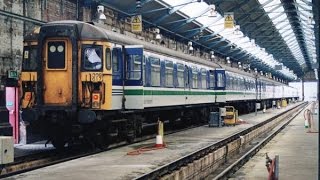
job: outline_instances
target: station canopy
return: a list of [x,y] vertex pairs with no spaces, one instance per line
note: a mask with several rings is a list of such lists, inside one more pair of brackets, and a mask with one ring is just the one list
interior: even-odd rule
[[[196,49],[199,49],[210,52],[214,52],[223,57],[229,57],[231,61],[238,63],[249,64],[251,69],[255,68],[259,71],[268,72],[277,77],[286,80],[291,81],[303,76],[307,71],[317,68],[319,56],[319,2],[310,0],[131,0],[123,1],[101,0],[100,3],[127,16],[131,16],[141,14],[144,22],[145,27],[157,27],[161,29],[161,33],[174,38],[183,42],[187,42],[192,41]],[[233,27],[229,29],[230,21]]]

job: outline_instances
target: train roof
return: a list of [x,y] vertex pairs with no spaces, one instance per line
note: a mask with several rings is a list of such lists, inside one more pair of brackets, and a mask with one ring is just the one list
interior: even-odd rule
[[90,23],[80,21],[68,20],[64,20],[62,21],[56,21],[50,22],[42,26],[42,28],[49,28],[53,26],[66,25],[70,26],[74,26],[77,30],[78,34],[78,38],[82,40],[100,40],[105,41],[109,40],[109,38],[106,31],[103,29]]
[[[41,27],[48,28],[53,26],[62,25],[76,26],[77,30],[79,34],[79,39],[101,40],[105,40],[123,45],[143,45],[144,49],[153,52],[165,55],[170,57],[179,58],[184,60],[188,62],[194,63],[206,66],[213,68],[222,68],[228,71],[247,76],[255,78],[255,75],[244,71],[221,64],[221,65],[211,61],[203,59],[199,57],[193,56],[164,47],[132,37],[121,34],[108,30],[96,23],[90,22],[91,23],[86,22],[70,20],[65,20],[61,21],[57,21],[49,22]],[[265,81],[283,85],[282,83],[263,77],[258,77]]]

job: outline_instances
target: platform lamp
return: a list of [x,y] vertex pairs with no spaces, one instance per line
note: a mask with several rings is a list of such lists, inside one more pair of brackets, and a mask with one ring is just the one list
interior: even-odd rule
[[213,61],[215,57],[214,52],[215,51],[210,51],[210,60]]
[[155,40],[156,39],[157,40],[161,40],[160,29],[159,28],[155,28],[154,31],[156,34]]
[[238,68],[241,69],[242,67],[241,62],[238,62]]
[[190,40],[188,43],[188,48],[190,55],[192,53],[194,49],[192,45],[192,42]]
[[100,5],[98,5],[97,8],[97,13],[98,17],[97,15],[98,20],[105,20],[106,18],[105,14],[104,13],[104,6]]
[[226,57],[227,64],[230,65],[231,65],[230,57]]

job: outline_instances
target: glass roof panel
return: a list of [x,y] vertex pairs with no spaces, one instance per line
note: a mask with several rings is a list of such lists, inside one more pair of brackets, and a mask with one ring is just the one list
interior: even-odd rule
[[200,2],[202,3],[192,3],[188,4],[180,9],[180,11],[184,13],[190,17],[197,17],[204,14],[205,13],[209,10],[208,7],[208,5],[204,2]]
[[[293,50],[293,46],[299,45],[298,44],[298,42],[296,40],[295,34],[294,34],[290,23],[286,14],[287,13],[284,13],[280,16],[284,16],[286,18],[280,17],[284,20],[280,21],[277,20],[278,18],[272,20],[274,22],[273,23],[278,30],[281,35],[286,42],[291,52],[295,58],[297,62],[301,65],[305,61],[304,57],[298,56],[298,54],[302,54],[300,48]],[[266,11],[271,20],[274,17],[274,14],[284,12],[284,10],[283,6],[279,6],[281,7],[275,9],[276,13],[271,12],[270,13],[271,7],[264,7],[265,13]],[[274,5],[277,4],[281,4],[281,1],[279,0],[275,0],[271,3]],[[280,30],[283,28],[287,28],[292,29],[287,31]],[[260,4],[263,4],[264,2],[263,0],[259,0]],[[301,59],[302,57],[302,61]]]
[[[248,37],[244,36],[242,32],[240,33],[234,29],[224,29],[224,19],[218,12],[216,17],[209,17],[209,5],[204,2],[198,2],[194,0],[174,0],[176,1],[168,0],[158,0],[165,2],[171,6],[180,7],[179,11],[185,14],[192,20],[197,22],[203,26],[201,27],[206,27],[210,30],[214,32],[214,35],[208,40],[211,41],[216,38],[216,35],[221,35],[225,40],[225,41],[229,42],[228,46],[236,46],[236,48],[242,48],[244,52],[252,54],[253,58],[257,60],[266,64],[271,67],[278,63],[273,57],[269,55],[252,41]],[[265,11],[267,12],[273,10],[268,14],[270,18],[274,18],[276,22],[279,22],[276,27],[279,29],[283,29],[283,26],[291,25],[290,24],[287,19],[285,14],[281,13],[283,11],[283,7],[278,5],[281,4],[280,0],[275,0],[271,1],[267,0],[259,0],[260,4],[265,4]],[[282,30],[280,31],[286,35],[294,32],[291,30]],[[294,76],[287,73],[282,74],[291,78]]]

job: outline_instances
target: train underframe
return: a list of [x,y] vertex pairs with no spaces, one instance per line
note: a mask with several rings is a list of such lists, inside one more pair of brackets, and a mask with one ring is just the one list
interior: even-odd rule
[[[37,115],[33,111],[33,118],[38,120],[31,122],[30,121],[31,129],[40,130],[32,133],[40,134],[46,139],[52,143],[56,148],[61,149],[68,143],[70,147],[75,144],[85,144],[91,147],[96,147],[103,148],[114,142],[124,141],[133,142],[135,138],[140,136],[144,133],[156,133],[158,120],[165,122],[165,130],[199,124],[204,124],[208,122],[210,112],[216,112],[220,110],[218,108],[227,105],[233,106],[237,109],[239,114],[244,114],[256,111],[255,110],[255,101],[237,101],[235,102],[231,102],[216,104],[207,104],[187,106],[164,107],[141,110],[123,111],[99,111],[87,110],[89,113],[81,113],[81,122],[80,124],[78,115],[69,111],[58,109],[59,110],[48,109]],[[271,99],[260,101],[262,108],[257,110],[263,109],[263,104],[265,104],[267,109],[272,107],[272,101],[280,99]],[[82,119],[92,119],[94,116],[94,120],[85,121]]]

